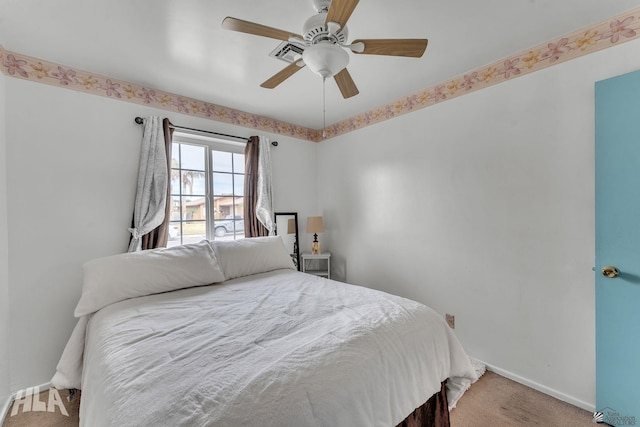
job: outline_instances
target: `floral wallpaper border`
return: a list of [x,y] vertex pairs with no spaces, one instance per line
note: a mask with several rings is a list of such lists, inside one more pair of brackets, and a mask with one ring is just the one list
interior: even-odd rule
[[311,141],[321,141],[321,131],[308,128],[250,113],[155,89],[145,87],[124,81],[73,68],[5,50],[0,46],[1,69],[5,75],[61,87],[120,100],[154,107],[162,109],[205,118],[217,121]]
[[331,125],[327,129],[327,137],[334,137],[448,100],[537,71],[638,38],[640,34],[640,8],[638,8],[594,25],[487,65],[403,98]]
[[4,50],[0,45],[1,70],[5,75],[67,88],[84,92],[205,118],[217,121],[316,142],[331,138],[494,85],[638,38],[640,34],[640,8],[638,8],[594,25],[487,65],[374,109],[328,126],[326,130],[326,138],[322,138],[322,129],[316,130],[198,100],[145,87]]

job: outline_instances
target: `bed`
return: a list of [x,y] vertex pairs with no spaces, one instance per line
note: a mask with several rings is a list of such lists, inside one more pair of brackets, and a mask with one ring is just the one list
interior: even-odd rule
[[51,381],[54,388],[81,388],[80,426],[405,426],[448,425],[448,410],[477,377],[460,343],[439,314],[423,304],[387,293],[297,272],[279,236],[224,242],[208,242],[103,258],[85,263],[82,294],[74,313],[79,319]]

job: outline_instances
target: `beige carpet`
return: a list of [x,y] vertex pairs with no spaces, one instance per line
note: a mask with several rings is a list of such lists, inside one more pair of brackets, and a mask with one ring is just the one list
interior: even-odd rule
[[[486,372],[463,396],[450,414],[452,427],[488,427],[517,426],[569,427],[580,426],[593,426],[592,414],[500,376],[492,372]],[[69,402],[67,390],[60,390],[60,396],[69,416],[62,414],[59,406],[48,404],[49,408],[55,412],[32,411],[23,413],[23,407],[19,408],[17,414],[11,417],[11,409],[2,427],[67,427],[78,426],[79,393]],[[48,390],[40,393],[39,402],[50,403]]]
[[[15,413],[13,411],[13,405],[10,409],[4,422],[3,427],[70,427],[79,425],[79,415],[80,393],[79,391],[71,398],[68,390],[47,390],[40,393],[37,400],[42,403],[34,405],[35,398],[25,404],[19,405]],[[45,404],[47,410],[37,410]],[[57,392],[56,396],[49,396],[53,392]],[[26,406],[28,406],[28,411],[24,412]],[[60,407],[64,405],[64,411]]]
[[458,404],[450,413],[451,427],[479,427],[526,426],[565,427],[594,426],[591,413],[556,399],[525,386],[488,371],[463,395]]

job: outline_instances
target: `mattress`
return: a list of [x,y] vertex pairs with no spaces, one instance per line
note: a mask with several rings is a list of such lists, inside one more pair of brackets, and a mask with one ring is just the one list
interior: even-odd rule
[[[442,316],[423,304],[375,290],[325,279],[288,269],[280,269],[229,280],[220,283],[132,298],[111,304],[82,319],[74,335],[76,341],[84,339],[84,348],[74,362],[81,365],[82,402],[80,408],[81,426],[395,426],[438,391],[445,380],[450,384],[449,405],[453,406],[461,394],[476,377],[467,355]],[[64,356],[58,370],[65,370],[65,361]]]

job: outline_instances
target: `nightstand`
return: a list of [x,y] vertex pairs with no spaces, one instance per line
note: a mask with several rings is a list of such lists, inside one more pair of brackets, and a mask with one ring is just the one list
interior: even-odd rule
[[310,253],[301,253],[302,267],[302,271],[307,273],[312,274],[330,279],[330,261],[331,253],[325,252],[318,255],[314,255]]

